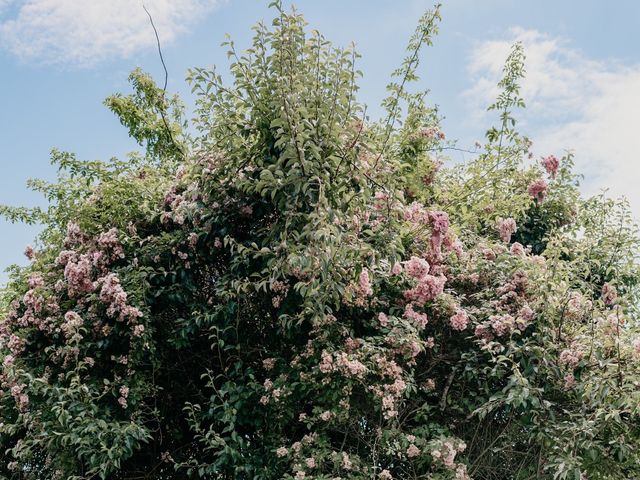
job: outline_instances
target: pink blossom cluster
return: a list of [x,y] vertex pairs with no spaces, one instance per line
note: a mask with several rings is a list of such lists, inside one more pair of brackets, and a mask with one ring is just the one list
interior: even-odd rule
[[428,322],[428,316],[424,313],[416,312],[413,307],[413,303],[408,303],[405,308],[404,317],[412,321],[415,326],[420,329],[424,329]]
[[515,319],[511,315],[507,314],[500,315],[494,315],[489,317],[489,323],[496,335],[500,337],[508,335],[512,332],[516,324]]
[[499,306],[514,313],[516,309],[520,307],[525,300],[529,282],[528,276],[526,272],[522,270],[517,270],[507,282],[496,289],[496,293],[500,295],[499,300]]
[[384,418],[388,419],[396,417],[398,414],[397,406],[405,391],[407,386],[405,381],[402,376],[403,371],[401,367],[393,360],[381,355],[375,355],[372,359],[377,367],[379,373],[382,378],[391,380],[391,383],[377,384],[373,384],[368,389],[375,394],[381,401],[381,407]]
[[321,360],[319,364],[319,371],[325,374],[332,372],[334,368],[333,363],[333,356],[328,352],[323,350],[321,353]]
[[279,307],[284,297],[286,297],[289,287],[285,282],[277,280],[273,280],[270,286],[271,290],[276,294],[272,298],[272,304],[275,309]]
[[85,241],[85,236],[81,230],[78,224],[74,222],[70,222],[67,226],[66,236],[64,240],[64,244],[68,247],[81,244]]
[[115,273],[109,273],[104,277],[100,278],[97,282],[101,287],[99,298],[101,302],[107,304],[107,315],[111,317],[117,317],[121,321],[127,320],[133,324],[137,323],[138,318],[142,317],[140,310],[127,304],[127,295],[120,283],[119,279]]
[[409,205],[405,207],[403,214],[405,220],[411,223],[416,224],[424,224],[428,223],[429,219],[429,214],[427,210],[418,202],[414,202]]
[[577,382],[573,373],[567,373],[564,377],[564,388],[567,390],[573,389],[577,384]]
[[572,369],[576,368],[583,356],[583,354],[581,351],[572,349],[564,349],[559,356],[559,361],[560,365],[566,366]]
[[24,251],[24,255],[30,260],[33,260],[35,257],[35,252],[34,248],[30,245],[27,245]]
[[559,161],[554,155],[550,155],[542,159],[542,164],[545,169],[551,178],[555,178],[557,171],[559,167]]
[[454,253],[460,259],[463,255],[464,251],[462,242],[458,239],[452,239],[449,235],[444,238],[444,245],[447,252]]
[[526,253],[524,246],[519,242],[515,242],[511,245],[510,249],[510,253],[517,256],[524,256]]
[[423,138],[434,140],[445,140],[445,134],[437,127],[423,127],[418,131],[418,135]]
[[6,346],[14,356],[18,356],[24,351],[25,347],[25,340],[21,337],[13,333],[9,335],[8,340]]
[[454,330],[461,331],[465,330],[468,326],[469,320],[468,314],[462,308],[457,308],[455,314],[449,318],[449,322],[451,326]]
[[507,243],[510,242],[512,235],[517,231],[517,227],[516,222],[513,218],[508,218],[502,219],[498,222],[498,229],[501,240]]
[[419,456],[421,453],[420,449],[414,444],[412,442],[407,449],[406,454],[408,458],[413,458]]
[[544,179],[540,178],[533,181],[528,187],[528,192],[532,199],[536,200],[537,202],[542,203],[545,199],[548,187],[547,183]]
[[407,301],[415,303],[418,306],[423,306],[429,301],[434,299],[443,293],[446,281],[446,277],[442,275],[438,276],[434,276],[428,274],[421,278],[414,287],[409,289],[404,292],[404,296]]
[[77,313],[73,311],[68,311],[64,316],[64,322],[60,327],[63,334],[68,341],[73,338],[77,339],[82,337],[77,337],[79,328],[83,326],[83,320],[81,316]]
[[489,261],[494,261],[497,257],[497,256],[494,250],[490,248],[483,248],[482,250],[482,254],[485,259]]
[[428,216],[432,231],[431,242],[433,251],[439,255],[443,241],[448,232],[449,226],[449,218],[446,212],[440,211],[429,212]]
[[367,367],[361,362],[357,359],[349,356],[346,352],[340,352],[335,355],[335,364],[336,368],[340,369],[346,376],[359,378],[363,378],[368,371]]
[[71,251],[62,251],[57,259],[57,263],[65,266],[64,273],[64,277],[67,283],[68,292],[70,296],[79,296],[83,294],[90,293],[94,290],[94,285],[92,280],[93,262],[91,257],[87,254],[79,255]]
[[25,386],[23,385],[14,384],[10,390],[11,394],[15,401],[18,409],[21,412],[26,412],[28,408],[29,402],[29,397],[25,390]]
[[116,228],[112,228],[106,232],[101,233],[97,238],[97,245],[108,253],[110,260],[113,261],[124,258],[124,251],[122,246],[118,238],[118,231]]
[[368,271],[365,267],[361,272],[359,276],[359,289],[361,294],[366,297],[373,295],[373,291]]
[[585,298],[580,292],[575,291],[570,293],[569,298],[563,310],[563,314],[568,318],[572,320],[580,320],[584,316],[585,312],[591,308],[591,301]]
[[616,287],[610,283],[605,283],[602,288],[602,299],[606,305],[613,305],[615,302],[618,296]]
[[386,209],[390,198],[389,194],[386,192],[376,192],[374,196],[374,208],[377,210],[381,210]]
[[415,278],[419,280],[423,279],[429,272],[430,268],[429,263],[425,260],[421,258],[415,256],[411,256],[410,260],[405,262],[404,269],[405,273],[411,277]]
[[431,443],[431,454],[432,458],[435,463],[440,463],[449,469],[453,470],[457,469],[458,466],[455,461],[457,454],[463,452],[466,448],[466,444],[462,441],[454,439],[441,439]]
[[127,409],[128,405],[127,399],[129,395],[129,387],[122,385],[119,390],[120,396],[118,399],[118,402],[123,409]]

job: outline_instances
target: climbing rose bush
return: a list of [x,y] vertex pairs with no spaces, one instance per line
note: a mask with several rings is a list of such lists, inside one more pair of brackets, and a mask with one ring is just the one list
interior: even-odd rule
[[525,55],[516,44],[505,64],[500,97],[489,109],[499,112],[499,125],[490,128],[471,163],[450,166],[445,155],[451,147],[423,93],[410,93],[423,46],[430,45],[440,19],[437,7],[422,16],[400,68],[393,73],[383,119],[372,122],[356,99],[358,73],[355,50],[337,48],[276,2],[272,26],[257,24],[253,44],[243,53],[228,42],[231,85],[214,69],[194,69],[188,77],[197,98],[194,120],[187,122],[179,98],[169,97],[139,70],[131,74],[134,94],[110,96],[106,103],[145,151],[124,161],[86,162],[58,150],[51,154],[60,171],[58,183],[31,182],[51,202],[47,210],[1,207],[6,218],[45,225],[35,247],[26,247],[29,267],[15,268],[1,298],[0,469],[4,478],[49,479],[217,478],[222,479],[618,479],[639,476],[638,440],[640,335],[636,324],[638,237],[624,202],[579,196],[571,156],[531,159],[531,142],[514,129]]

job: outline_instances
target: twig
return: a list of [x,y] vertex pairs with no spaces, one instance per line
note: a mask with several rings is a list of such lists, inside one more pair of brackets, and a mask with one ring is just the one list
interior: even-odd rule
[[179,144],[175,140],[166,118],[164,110],[166,102],[166,91],[168,83],[168,72],[162,51],[158,32],[153,20],[152,16],[144,4],[142,6],[150,21],[156,40],[157,48],[162,66],[164,71],[164,83],[162,91],[162,108],[158,109],[170,139],[174,146],[183,157],[185,156],[184,152]]

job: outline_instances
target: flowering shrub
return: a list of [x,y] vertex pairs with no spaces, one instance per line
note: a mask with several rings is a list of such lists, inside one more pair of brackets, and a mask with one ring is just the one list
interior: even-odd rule
[[53,152],[62,172],[56,185],[33,183],[53,202],[48,210],[1,209],[8,218],[46,224],[36,248],[28,247],[29,267],[13,270],[11,281],[2,295],[0,469],[5,477],[32,479],[154,478],[317,479],[419,479],[632,478],[640,474],[638,414],[640,338],[635,320],[638,239],[624,204],[600,198],[580,199],[569,158],[546,157],[541,166],[526,163],[531,143],[515,131],[511,109],[523,105],[517,89],[524,58],[518,45],[508,58],[497,104],[501,125],[490,129],[480,155],[468,165],[448,168],[434,157],[449,148],[434,109],[425,106],[424,95],[407,92],[406,82],[415,78],[421,46],[430,44],[440,16],[437,9],[424,14],[383,103],[388,117],[369,123],[356,99],[356,52],[333,47],[317,31],[309,35],[299,14],[283,12],[278,3],[272,30],[259,23],[251,49],[240,55],[229,42],[232,87],[225,86],[215,70],[197,69],[189,74],[197,100],[194,137],[187,135],[178,99],[170,99],[142,72],[133,72],[134,95],[110,97],[106,102],[147,152],[121,163],[82,162],[65,153]]

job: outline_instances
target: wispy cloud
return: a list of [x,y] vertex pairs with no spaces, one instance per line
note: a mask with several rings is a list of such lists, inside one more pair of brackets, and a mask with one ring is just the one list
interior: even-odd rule
[[[59,63],[86,66],[110,59],[129,56],[138,51],[152,47],[155,43],[155,38],[149,24],[149,20],[142,7],[143,0],[0,0],[0,45],[22,59],[42,63]],[[145,4],[149,10],[160,33],[163,44],[169,44],[197,20],[216,6],[221,0],[144,0]]]
[[495,97],[497,91],[495,86],[501,75],[502,64],[513,42],[521,41],[525,47],[527,75],[522,85],[522,91],[528,110],[522,115],[524,128],[534,141],[534,149],[538,154],[561,153],[568,148],[575,152],[578,170],[586,174],[585,190],[589,193],[609,187],[611,196],[625,195],[630,201],[636,217],[640,215],[640,190],[637,186],[637,179],[640,174],[640,155],[638,147],[638,113],[640,109],[640,65],[625,65],[615,62],[590,59],[563,39],[550,36],[538,31],[513,28],[504,39],[479,43],[473,50],[469,64],[469,71],[473,78],[473,85],[465,94],[475,115],[480,115],[480,105],[485,105]]

